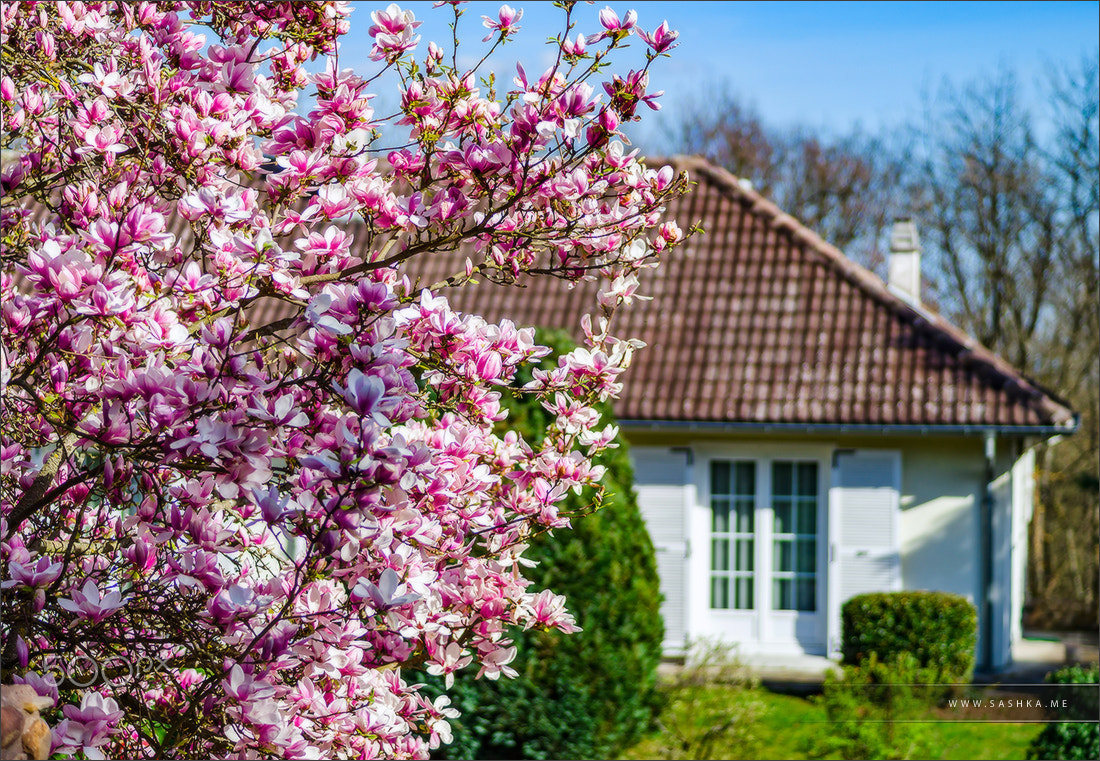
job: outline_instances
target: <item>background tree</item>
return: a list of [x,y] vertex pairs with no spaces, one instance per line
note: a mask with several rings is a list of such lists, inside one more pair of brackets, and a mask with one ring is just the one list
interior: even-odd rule
[[[618,435],[614,447],[598,455],[594,462],[605,469],[599,495],[593,490],[568,495],[560,505],[563,512],[574,516],[572,527],[534,536],[525,557],[538,563],[527,574],[534,586],[564,595],[581,631],[567,636],[552,630],[532,629],[516,635],[517,656],[511,665],[519,674],[514,680],[476,680],[471,673],[458,674],[450,691],[436,678],[436,689],[449,695],[463,715],[451,723],[455,741],[433,755],[442,758],[492,759],[497,758],[616,758],[651,726],[657,706],[656,674],[662,653],[663,627],[655,552],[634,495],[632,469],[625,440]],[[553,420],[543,407],[521,396],[505,397],[509,415],[500,427],[519,432],[536,446]],[[540,362],[545,371],[577,346],[563,331],[537,331],[535,340],[553,351]],[[533,379],[534,365],[517,372],[516,389]],[[613,421],[609,407],[601,406],[602,420]],[[600,509],[588,515],[588,506],[599,497]]]
[[[374,71],[363,77],[338,67],[337,48],[353,6],[343,2],[10,3],[0,6],[4,53],[0,63],[0,148],[19,150],[2,171],[2,468],[0,479],[3,681],[24,683],[60,705],[50,715],[57,752],[93,758],[420,757],[450,737],[447,698],[430,699],[403,677],[403,666],[449,675],[466,667],[489,679],[514,676],[511,628],[576,629],[560,595],[529,588],[522,560],[532,535],[568,524],[559,500],[603,476],[592,460],[615,436],[591,407],[615,395],[635,344],[609,333],[614,310],[637,286],[636,273],[683,236],[660,212],[687,184],[668,169],[648,169],[616,139],[648,95],[648,68],[676,39],[665,25],[649,34],[607,8],[579,51],[568,6],[551,68],[498,93],[435,43],[418,52],[417,20],[394,4],[370,14]],[[475,275],[509,284],[522,274],[603,280],[598,309],[583,322],[585,343],[526,385],[553,420],[537,444],[494,428],[504,417],[500,399],[520,367],[547,354],[530,331],[452,311],[444,298],[412,284],[405,268],[417,257],[464,247],[470,258],[445,284],[459,286]],[[480,24],[489,30],[479,61],[517,33],[520,14],[506,6]],[[370,89],[385,70],[395,70],[402,109],[390,118],[374,114]],[[641,39],[640,68],[601,82],[609,53]],[[462,9],[448,5],[457,46]],[[308,75],[304,64],[320,57],[320,73]],[[403,135],[388,146],[378,134]]]
[[845,134],[832,136],[801,125],[785,128],[765,124],[755,109],[748,105],[725,83],[703,93],[687,94],[661,123],[666,149],[674,153],[700,155],[746,181],[788,213],[869,268],[885,272],[885,236],[903,198],[899,190],[902,165],[889,141],[856,128]]

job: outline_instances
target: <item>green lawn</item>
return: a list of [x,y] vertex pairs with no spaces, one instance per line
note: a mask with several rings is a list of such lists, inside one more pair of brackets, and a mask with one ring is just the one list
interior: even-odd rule
[[[628,759],[687,758],[697,757],[735,758],[806,759],[814,737],[831,731],[823,710],[810,699],[773,693],[762,688],[732,689],[716,685],[697,688],[690,697],[666,709],[661,718],[667,727],[632,748],[623,756]],[[1004,724],[937,721],[934,729],[927,725],[933,738],[933,759],[1024,759],[1029,742],[1042,730],[1043,724]],[[714,740],[704,749],[700,740],[706,730],[721,726],[740,712],[743,716],[740,729],[726,742]],[[723,715],[722,705],[742,707]],[[929,711],[930,719],[946,715],[943,711]]]

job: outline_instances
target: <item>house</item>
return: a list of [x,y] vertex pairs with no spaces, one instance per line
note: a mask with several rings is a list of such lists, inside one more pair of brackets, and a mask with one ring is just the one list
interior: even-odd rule
[[[942,590],[964,595],[979,608],[978,667],[1001,670],[1010,663],[1012,644],[1021,638],[1028,523],[1033,506],[1035,444],[1076,430],[1077,417],[1070,408],[919,302],[919,249],[911,224],[895,227],[888,285],[728,173],[695,158],[673,160],[698,185],[667,212],[684,227],[700,221],[704,230],[660,268],[645,272],[639,292],[654,297],[617,315],[617,334],[639,337],[650,345],[636,355],[615,410],[634,459],[640,504],[658,552],[668,655],[681,654],[689,638],[718,637],[737,644],[744,655],[834,655],[838,653],[840,604],[859,592],[910,589]],[[593,306],[595,286],[546,280],[519,289],[482,284],[447,293],[456,309],[475,309],[491,319],[507,316],[518,324],[577,329],[579,315]],[[454,262],[440,256],[437,272],[424,272],[426,283],[453,272]]]

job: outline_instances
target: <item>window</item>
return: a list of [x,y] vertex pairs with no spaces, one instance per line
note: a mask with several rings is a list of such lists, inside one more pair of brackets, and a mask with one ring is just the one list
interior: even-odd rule
[[815,611],[816,607],[816,571],[818,482],[817,463],[801,462],[797,463],[776,461],[772,463],[773,559],[772,588],[772,608],[779,610]]
[[711,508],[712,514],[711,539],[711,608],[753,610],[755,527],[755,462],[711,462]]
[[[754,610],[760,605],[759,595],[767,595],[766,606],[772,610],[814,612],[817,608],[818,512],[819,508],[818,463],[813,461],[771,460],[733,460],[710,462],[711,554],[710,583],[710,607],[715,609]],[[762,549],[760,561],[765,566],[757,568],[756,551]],[[763,481],[770,480],[770,491]],[[761,515],[757,517],[758,501]],[[758,500],[758,485],[762,491]]]

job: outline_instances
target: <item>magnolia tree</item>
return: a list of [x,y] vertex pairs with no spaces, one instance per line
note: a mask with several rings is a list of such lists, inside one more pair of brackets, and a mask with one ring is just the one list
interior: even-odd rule
[[[637,343],[611,335],[612,312],[635,295],[636,274],[685,236],[660,214],[687,179],[649,168],[624,148],[619,128],[659,94],[647,93],[648,69],[676,39],[664,24],[650,34],[606,8],[594,29],[578,30],[567,2],[551,68],[535,76],[521,69],[506,92],[459,66],[453,46],[420,45],[415,17],[395,5],[370,14],[373,70],[365,77],[339,67],[338,51],[352,8],[345,2],[4,2],[2,6],[3,274],[2,666],[4,683],[23,683],[55,701],[53,752],[88,757],[421,757],[449,737],[447,699],[429,700],[401,676],[404,665],[447,676],[466,667],[489,679],[511,675],[510,627],[576,629],[559,595],[531,588],[523,575],[525,544],[534,533],[568,525],[557,500],[601,477],[589,459],[613,439],[590,405],[614,396]],[[555,417],[537,448],[502,426],[500,395],[519,366],[545,354],[529,330],[453,312],[436,290],[480,278],[509,283],[524,274],[604,281],[583,328],[588,341],[526,387]],[[444,283],[417,283],[415,260],[462,248],[469,257]],[[504,5],[495,18],[483,17],[485,57],[516,33],[521,14]],[[608,55],[640,37],[639,70],[606,77]],[[399,86],[401,109],[388,117],[373,112],[372,84]],[[463,10],[450,4],[455,46]]]

